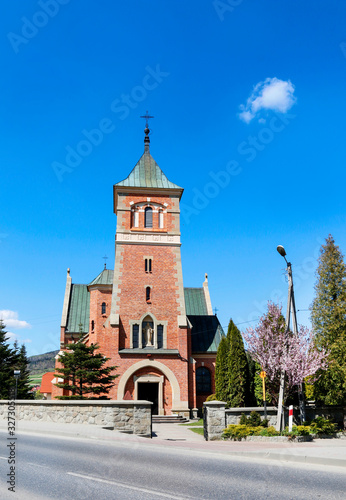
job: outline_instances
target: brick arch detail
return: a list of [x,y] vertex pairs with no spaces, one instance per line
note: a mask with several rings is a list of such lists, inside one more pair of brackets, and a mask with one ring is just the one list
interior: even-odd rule
[[142,368],[155,368],[162,372],[166,376],[169,381],[171,385],[172,391],[172,399],[173,407],[181,404],[180,397],[180,388],[177,379],[172,370],[162,363],[157,361],[150,361],[144,360],[136,363],[127,369],[121,377],[118,387],[117,396],[117,400],[123,400],[124,397],[126,384],[129,378],[137,371]]

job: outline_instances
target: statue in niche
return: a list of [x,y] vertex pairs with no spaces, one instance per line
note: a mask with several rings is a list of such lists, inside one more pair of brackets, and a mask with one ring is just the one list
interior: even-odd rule
[[154,330],[153,329],[150,325],[147,321],[143,329],[145,344],[146,347],[151,347],[153,346],[153,342],[152,344]]

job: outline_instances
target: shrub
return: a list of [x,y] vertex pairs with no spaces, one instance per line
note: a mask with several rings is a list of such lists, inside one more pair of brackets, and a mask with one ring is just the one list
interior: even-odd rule
[[245,413],[242,413],[241,415],[239,424],[242,425],[247,425],[248,423],[248,418]]
[[226,439],[230,439],[239,441],[243,438],[245,438],[248,436],[277,436],[281,433],[277,432],[274,427],[265,428],[258,426],[254,426],[244,425],[238,424],[240,425],[229,425],[223,432],[222,438]]
[[259,433],[260,436],[270,436],[268,437],[279,436],[280,434],[280,432],[276,431],[276,429],[272,426],[271,426],[267,428],[262,428]]
[[[240,419],[239,423],[240,425],[244,425],[252,427],[256,427],[261,426],[266,427],[268,421],[265,421],[261,422],[261,418],[259,413],[253,410],[248,418],[245,413],[242,413]],[[267,422],[264,424],[263,426],[263,422]]]
[[252,426],[256,427],[261,425],[261,418],[259,413],[255,411],[252,411],[250,414],[249,420],[249,424]]
[[234,425],[230,424],[223,432],[222,438],[228,438],[234,440],[241,440],[241,439],[254,434],[257,430],[258,429],[245,425]]
[[263,427],[267,428],[269,423],[269,420],[268,419],[264,419],[262,420],[260,425]]
[[317,417],[311,422],[310,426],[311,432],[315,434],[322,434],[331,435],[335,433],[337,429],[336,428],[336,424],[332,422],[328,419],[323,417]]
[[212,401],[216,401],[218,400],[215,394],[210,394],[212,395],[209,395],[206,399],[207,402]]

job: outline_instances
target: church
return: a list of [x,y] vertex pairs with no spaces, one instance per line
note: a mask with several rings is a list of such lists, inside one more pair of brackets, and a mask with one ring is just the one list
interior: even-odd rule
[[[117,366],[115,384],[107,396],[113,400],[136,399],[153,401],[153,414],[160,415],[178,414],[186,417],[195,416],[208,396],[215,392],[215,364],[217,348],[224,333],[217,317],[213,313],[206,274],[201,287],[184,289],[181,258],[180,211],[179,205],[184,189],[169,180],[150,154],[149,126],[147,120],[145,129],[144,153],[127,178],[113,185],[114,212],[117,217],[114,270],[105,268],[87,284],[74,284],[68,268],[61,324],[60,350],[65,349],[67,345],[80,339],[87,344],[99,344],[99,352],[110,359],[109,364]],[[53,386],[52,398],[64,394],[63,390]]]

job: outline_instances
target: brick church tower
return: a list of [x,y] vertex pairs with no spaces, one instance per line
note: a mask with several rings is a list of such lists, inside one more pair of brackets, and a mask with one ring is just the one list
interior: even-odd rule
[[[153,413],[162,415],[176,413],[189,416],[191,411],[201,407],[206,397],[214,391],[214,374],[216,350],[223,332],[217,318],[213,315],[209,293],[207,276],[202,288],[184,288],[180,247],[180,214],[179,203],[183,192],[182,188],[168,180],[150,153],[149,129],[147,124],[145,130],[144,153],[127,178],[113,186],[114,211],[117,216],[114,271],[105,268],[89,285],[73,285],[68,270],[61,329],[61,348],[78,339],[82,328],[84,342],[100,344],[100,352],[111,359],[110,363],[116,365],[118,377],[109,395],[111,399],[145,399],[153,402]],[[53,397],[61,393],[60,389],[54,388]]]

